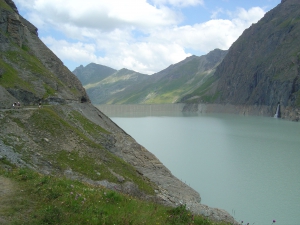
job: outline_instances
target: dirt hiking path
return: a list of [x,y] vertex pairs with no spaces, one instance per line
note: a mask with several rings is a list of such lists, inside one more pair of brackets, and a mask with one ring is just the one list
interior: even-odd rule
[[13,182],[10,179],[0,176],[0,224],[8,224],[9,222],[5,219],[4,214],[5,211],[10,207],[11,207],[10,202],[11,204],[11,199],[16,189]]

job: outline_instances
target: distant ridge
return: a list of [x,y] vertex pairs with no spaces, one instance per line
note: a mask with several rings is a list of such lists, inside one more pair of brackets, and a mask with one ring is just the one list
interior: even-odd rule
[[[227,52],[219,49],[215,49],[206,55],[198,57],[199,56],[191,56],[180,62],[170,66],[163,70],[150,76],[126,69],[123,69],[111,74],[104,79],[102,79],[103,75],[99,69],[99,82],[92,82],[92,78],[86,81],[75,71],[74,72],[82,82],[90,84],[84,86],[86,89],[89,96],[94,104],[138,104],[161,103],[174,103],[179,101],[184,96],[197,88],[213,74],[217,65],[223,60]],[[86,77],[91,77],[91,71],[85,70]],[[95,76],[98,73],[94,72]]]
[[93,63],[91,63],[84,67],[82,65],[78,67],[72,72],[76,75],[83,85],[86,85],[90,83],[96,83],[104,79],[117,71],[118,70],[113,69],[109,67]]

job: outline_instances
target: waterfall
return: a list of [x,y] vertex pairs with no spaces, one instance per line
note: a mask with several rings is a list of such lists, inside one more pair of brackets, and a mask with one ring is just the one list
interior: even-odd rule
[[280,118],[280,104],[278,103],[275,115],[274,114],[274,118]]

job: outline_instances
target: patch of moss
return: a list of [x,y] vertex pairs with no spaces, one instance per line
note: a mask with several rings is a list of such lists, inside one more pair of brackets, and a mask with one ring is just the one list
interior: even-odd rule
[[105,180],[105,179],[111,182],[117,182],[117,181],[116,177],[112,176],[108,169],[103,163],[98,160],[98,161],[94,158],[88,156],[84,154],[81,154],[77,151],[68,152],[66,151],[61,151],[55,156],[57,162],[62,169],[66,169],[70,168],[74,171],[84,175],[94,180]]
[[295,103],[296,107],[299,107],[300,109],[300,90],[296,92],[295,95],[296,95],[296,99]]
[[11,120],[16,123],[17,123],[18,126],[24,129],[25,128],[24,124],[19,118],[13,117],[12,116]]
[[32,115],[29,121],[32,125],[34,125],[37,130],[45,131],[49,132],[52,136],[57,136],[55,135],[64,131],[69,131],[67,130],[71,129],[70,125],[56,114],[50,107],[46,107],[48,108],[43,108],[35,111]]
[[105,130],[105,129],[98,125],[97,125],[89,120],[78,112],[76,111],[72,111],[71,114],[71,118],[73,118],[78,122],[79,122],[83,129],[88,133],[94,137],[102,133],[108,134],[111,133]]
[[46,91],[43,97],[44,99],[49,97],[50,96],[55,96],[56,92],[53,88],[48,85],[49,84],[44,83],[44,85],[43,85]]
[[23,50],[27,52],[31,49],[26,45],[23,44],[22,47]]
[[0,0],[0,8],[13,12],[13,10],[4,0]]
[[34,93],[34,90],[32,85],[28,82],[22,79],[18,76],[18,73],[13,67],[6,63],[1,59],[0,60],[0,67],[3,68],[4,72],[0,78],[0,85],[6,88],[15,88],[17,87],[22,89],[27,90]]
[[37,58],[29,54],[28,52],[24,51],[8,51],[4,53],[5,55],[10,61],[24,69],[32,72],[32,73],[44,75],[50,75],[50,73],[42,64]]
[[[44,78],[49,79],[56,82],[57,84],[61,86],[66,86],[55,76],[42,64],[40,60],[33,55],[28,52],[29,51],[29,47],[25,45],[21,47],[23,50],[8,51],[4,52],[3,51],[3,55],[13,64],[18,68],[20,68],[23,70],[30,72],[32,75],[30,78],[31,81]],[[48,91],[50,90],[45,90]]]
[[219,92],[217,93],[216,93],[213,95],[205,95],[200,98],[206,103],[211,103],[215,102],[217,98],[221,96],[221,93]]
[[197,89],[191,94],[193,95],[200,95],[204,93],[202,92],[204,92],[218,79],[214,76],[210,76],[212,77],[207,78],[207,80]]

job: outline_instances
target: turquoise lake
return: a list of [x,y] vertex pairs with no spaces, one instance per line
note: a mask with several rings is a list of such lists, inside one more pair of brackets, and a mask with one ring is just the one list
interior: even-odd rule
[[274,219],[278,225],[300,225],[300,123],[273,118],[245,116],[222,114],[207,114],[193,115],[180,113],[180,106],[168,106],[164,109],[154,111],[147,106],[118,109],[117,106],[97,106],[108,116],[138,142],[155,155],[177,177],[200,193],[201,203],[213,207],[225,209],[238,221],[244,221],[244,224],[270,225]]

